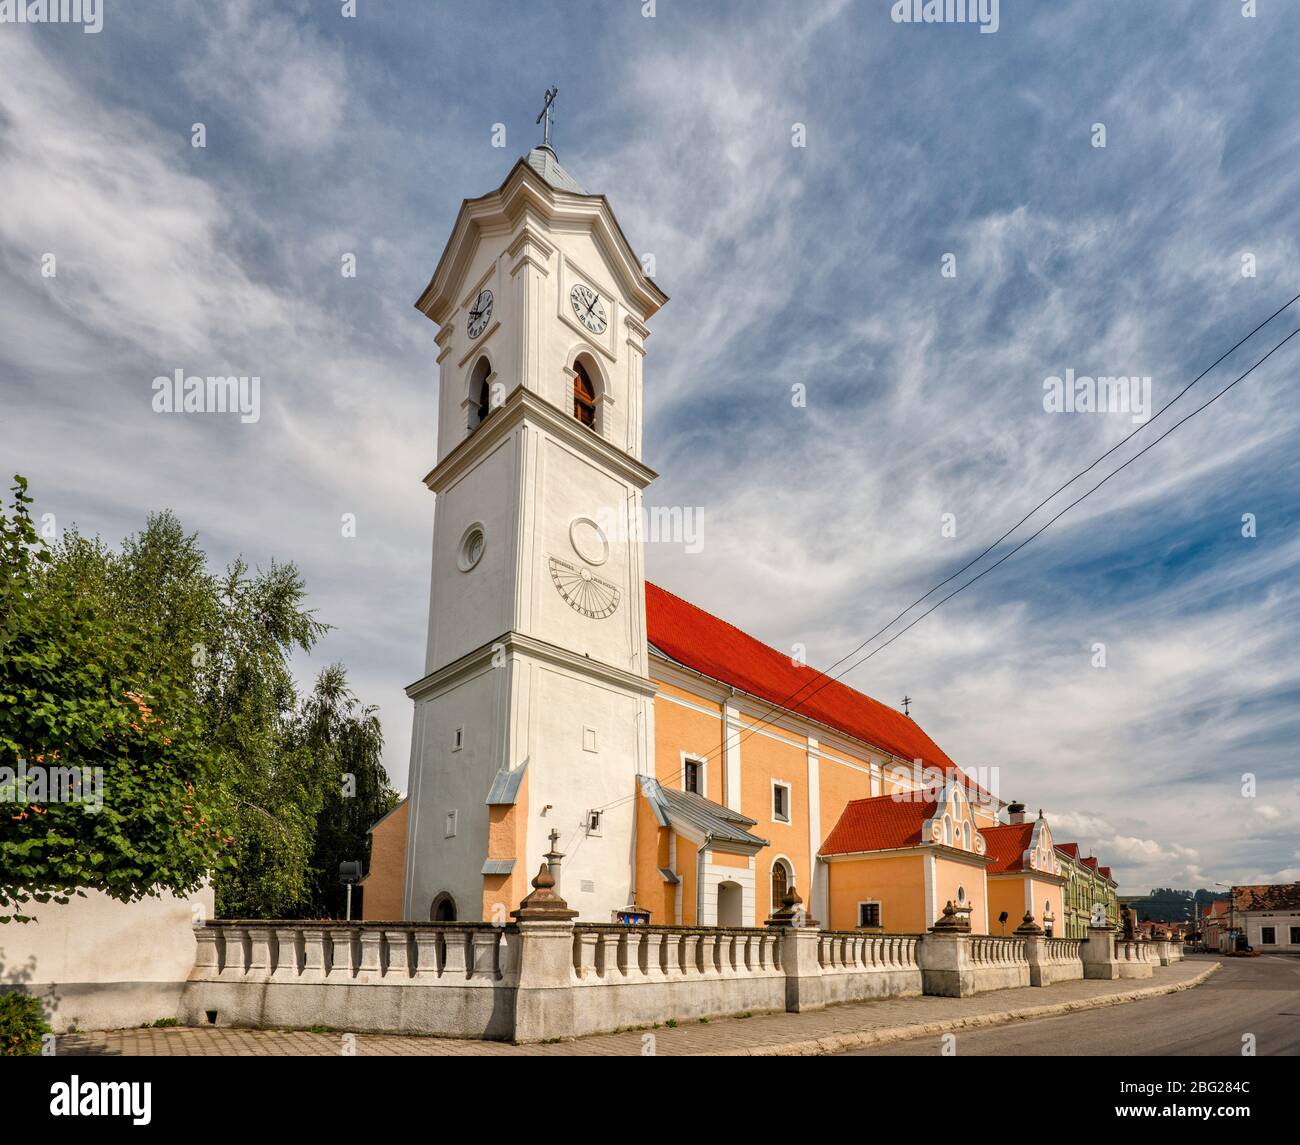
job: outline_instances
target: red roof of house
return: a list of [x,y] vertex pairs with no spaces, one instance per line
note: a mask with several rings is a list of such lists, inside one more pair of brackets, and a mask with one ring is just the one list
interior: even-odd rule
[[1235,909],[1239,912],[1254,911],[1289,911],[1300,909],[1300,883],[1282,884],[1241,885],[1232,887]]
[[1229,908],[1229,904],[1227,900],[1215,900],[1204,910],[1204,917],[1208,919],[1214,918],[1215,919],[1227,916]]
[[1073,859],[1077,860],[1079,856],[1079,847],[1077,843],[1072,842],[1055,844],[1056,849],[1064,853]]
[[987,843],[987,856],[993,861],[986,871],[990,874],[1023,871],[1023,854],[1029,847],[1034,827],[1034,820],[1023,823],[1002,825],[980,829]]
[[820,849],[821,854],[849,854],[866,851],[885,850],[919,845],[921,838],[921,825],[934,813],[934,798],[898,799],[889,794],[875,797],[850,801]]
[[805,665],[796,664],[788,654],[769,647],[739,629],[647,581],[646,608],[649,643],[670,658],[695,671],[834,728],[910,762],[919,758],[927,765],[962,774],[953,762],[914,720],[868,696]]
[[1113,880],[1111,870],[1108,866],[1101,866],[1097,868],[1099,873],[1105,878]]

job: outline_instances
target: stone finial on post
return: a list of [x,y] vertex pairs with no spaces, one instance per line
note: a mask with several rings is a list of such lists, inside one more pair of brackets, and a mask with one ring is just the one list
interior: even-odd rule
[[918,962],[922,972],[922,989],[924,994],[951,997],[964,997],[974,992],[974,974],[970,962],[969,947],[970,925],[968,916],[962,916],[950,899],[944,907],[941,917],[934,923],[918,945]]
[[964,916],[958,912],[952,901],[948,900],[939,919],[929,928],[931,933],[970,933],[969,914]]
[[1020,924],[1013,933],[1018,936],[1041,936],[1045,933],[1042,927],[1037,924],[1031,911],[1026,911]]
[[1085,979],[1095,979],[1112,980],[1119,976],[1115,949],[1116,933],[1103,913],[1101,925],[1090,925],[1081,949]]
[[522,1043],[572,1035],[574,1028],[572,974],[574,919],[578,915],[555,890],[555,876],[544,861],[532,882],[533,889],[512,913],[519,930],[519,967],[515,1003],[514,1041]]
[[803,909],[803,901],[793,882],[785,893],[780,906],[765,922],[764,926],[777,927],[818,927],[817,920],[808,917]]
[[1036,922],[1031,910],[1026,910],[1020,925],[1013,931],[1014,936],[1023,939],[1025,956],[1029,966],[1030,986],[1045,986],[1050,984],[1052,980],[1049,956],[1047,952],[1047,942],[1044,929]]
[[780,964],[786,976],[786,1011],[799,1012],[823,1008],[826,1002],[819,954],[820,934],[816,921],[808,918],[803,909],[801,898],[793,882],[785,893],[780,906],[765,922],[766,926],[780,929]]
[[566,922],[576,917],[579,912],[569,909],[566,901],[554,890],[555,878],[547,863],[543,863],[531,883],[534,890],[522,900],[519,907],[510,913],[517,922]]

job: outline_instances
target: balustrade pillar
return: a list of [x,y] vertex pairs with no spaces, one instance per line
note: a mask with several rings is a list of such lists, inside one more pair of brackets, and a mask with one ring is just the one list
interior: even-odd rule
[[421,928],[414,931],[414,938],[416,962],[415,978],[425,980],[434,980],[440,976],[442,957],[441,952],[443,935],[440,931]]
[[299,975],[299,954],[300,932],[298,927],[279,927],[274,929],[273,934],[275,945],[275,967],[271,977],[272,981],[284,981],[297,982]]

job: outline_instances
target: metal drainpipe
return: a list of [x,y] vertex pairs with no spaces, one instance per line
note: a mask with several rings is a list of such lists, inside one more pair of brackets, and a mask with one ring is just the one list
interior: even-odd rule
[[707,831],[704,836],[704,841],[697,853],[696,923],[697,928],[702,926],[702,904],[704,881],[704,856],[714,837]]

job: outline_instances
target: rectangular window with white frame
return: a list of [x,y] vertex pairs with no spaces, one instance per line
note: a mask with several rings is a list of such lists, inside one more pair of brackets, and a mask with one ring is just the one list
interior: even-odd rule
[[1263,926],[1260,931],[1261,935],[1260,941],[1262,945],[1276,945],[1276,928],[1272,926]]
[[791,822],[791,785],[773,779],[772,784],[772,819],[777,822],[787,823]]
[[857,927],[862,928],[878,928],[882,927],[881,903],[877,901],[858,902],[858,916]]
[[1290,929],[1290,945],[1300,945],[1300,926],[1292,926]]
[[683,790],[705,797],[707,796],[706,775],[706,761],[701,757],[683,756],[682,785]]

